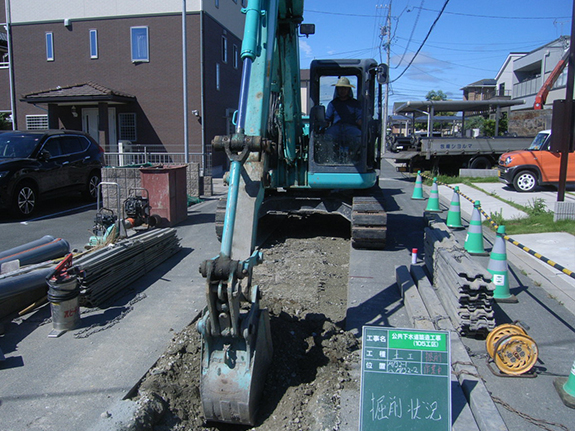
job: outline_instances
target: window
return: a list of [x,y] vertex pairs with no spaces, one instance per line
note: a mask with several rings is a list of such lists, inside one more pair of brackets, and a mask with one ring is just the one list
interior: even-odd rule
[[228,62],[227,43],[227,38],[224,36],[222,36],[221,41],[221,45],[222,61],[223,63],[227,63]]
[[220,91],[220,64],[218,63],[216,63],[216,90]]
[[48,129],[48,115],[26,115],[26,129],[31,130],[44,130]]
[[90,58],[93,59],[97,59],[98,57],[98,45],[97,30],[93,29],[91,29],[89,34],[90,42]]
[[118,116],[119,136],[119,140],[137,141],[136,124],[136,113],[119,113]]
[[234,44],[233,47],[233,65],[234,69],[238,69],[238,63],[239,57],[238,46]]
[[3,53],[1,57],[0,66],[0,68],[8,68],[9,66],[9,57],[8,53]]
[[51,158],[52,157],[57,157],[63,154],[61,148],[60,143],[60,139],[56,138],[51,138],[44,144],[42,150],[45,150],[49,152]]
[[46,57],[47,61],[54,61],[54,52],[53,37],[53,33],[51,32],[47,32],[46,35]]
[[149,62],[148,35],[148,26],[142,27],[131,27],[131,52],[132,62]]
[[86,140],[84,138],[77,136],[64,136],[59,138],[60,142],[60,146],[63,154],[67,155],[70,154],[74,154],[83,152],[87,148],[86,144]]

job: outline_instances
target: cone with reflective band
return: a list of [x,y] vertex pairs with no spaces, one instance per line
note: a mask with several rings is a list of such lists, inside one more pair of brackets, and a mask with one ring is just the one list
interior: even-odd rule
[[514,297],[510,293],[509,286],[506,247],[504,236],[505,234],[505,226],[498,226],[496,238],[490,257],[487,269],[493,276],[492,281],[495,286],[495,290],[493,294],[493,299],[510,299]]
[[471,254],[485,254],[485,251],[483,243],[483,239],[481,219],[481,215],[479,210],[480,206],[480,201],[475,201],[471,219],[469,224],[468,231],[466,237],[464,246],[465,250]]
[[436,178],[434,178],[427,206],[425,210],[425,211],[436,212],[442,212],[439,205],[439,197],[438,188],[436,180]]
[[461,222],[461,214],[459,192],[459,188],[457,185],[454,189],[454,193],[451,202],[446,221],[446,225],[451,228],[462,228],[464,227]]
[[566,393],[573,397],[575,397],[575,362],[574,362],[569,376],[563,387]]
[[423,194],[422,181],[421,173],[422,172],[418,171],[415,183],[415,186],[411,199],[418,200],[424,200]]
[[559,395],[565,406],[570,408],[575,409],[575,362],[574,362],[571,369],[570,374],[567,378],[563,377],[558,377],[554,379],[553,383]]

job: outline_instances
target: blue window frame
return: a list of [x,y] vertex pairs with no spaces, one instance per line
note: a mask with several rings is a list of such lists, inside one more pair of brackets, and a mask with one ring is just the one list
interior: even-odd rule
[[149,49],[148,30],[148,26],[143,26],[139,27],[131,27],[131,52],[132,62],[149,62]]
[[54,61],[54,46],[53,33],[51,32],[47,32],[46,35],[46,57],[47,61]]
[[90,58],[93,59],[97,59],[98,57],[98,41],[97,30],[93,29],[89,32],[90,38]]

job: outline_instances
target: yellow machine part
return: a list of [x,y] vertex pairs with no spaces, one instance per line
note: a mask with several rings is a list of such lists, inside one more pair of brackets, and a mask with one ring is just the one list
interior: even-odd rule
[[538,358],[538,348],[534,340],[526,334],[520,334],[516,333],[504,336],[497,341],[494,346],[495,354],[493,358],[496,365],[500,371],[510,375],[521,375],[531,370]]
[[527,334],[523,328],[517,325],[513,324],[502,324],[493,329],[488,335],[486,339],[486,347],[489,355],[493,360],[496,349],[495,348],[496,343],[502,338],[506,336],[514,334],[518,334],[527,335]]

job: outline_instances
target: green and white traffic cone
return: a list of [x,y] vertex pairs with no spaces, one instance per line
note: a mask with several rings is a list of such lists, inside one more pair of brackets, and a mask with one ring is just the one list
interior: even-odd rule
[[411,199],[418,200],[424,200],[423,194],[422,181],[421,173],[422,172],[418,171],[415,183],[415,186]]
[[451,228],[462,228],[464,227],[461,222],[461,214],[459,192],[459,188],[457,185],[454,189],[454,193],[451,202],[446,221],[446,225]]
[[474,206],[465,241],[464,246],[465,250],[469,253],[473,255],[487,255],[485,251],[483,243],[484,243],[483,239],[481,219],[481,214],[479,210],[480,206],[480,201],[474,201]]
[[507,261],[506,246],[504,237],[505,235],[505,227],[500,225],[497,230],[496,238],[490,257],[487,269],[492,275],[493,284],[495,285],[495,289],[493,296],[496,302],[513,303],[518,302],[516,297],[510,293]]
[[568,407],[575,409],[575,362],[574,362],[571,369],[570,374],[568,378],[563,377],[559,377],[554,380],[554,385],[558,393],[564,404]]
[[438,179],[434,178],[427,206],[425,210],[425,211],[434,212],[442,212],[439,205],[439,196],[437,183],[436,180]]

